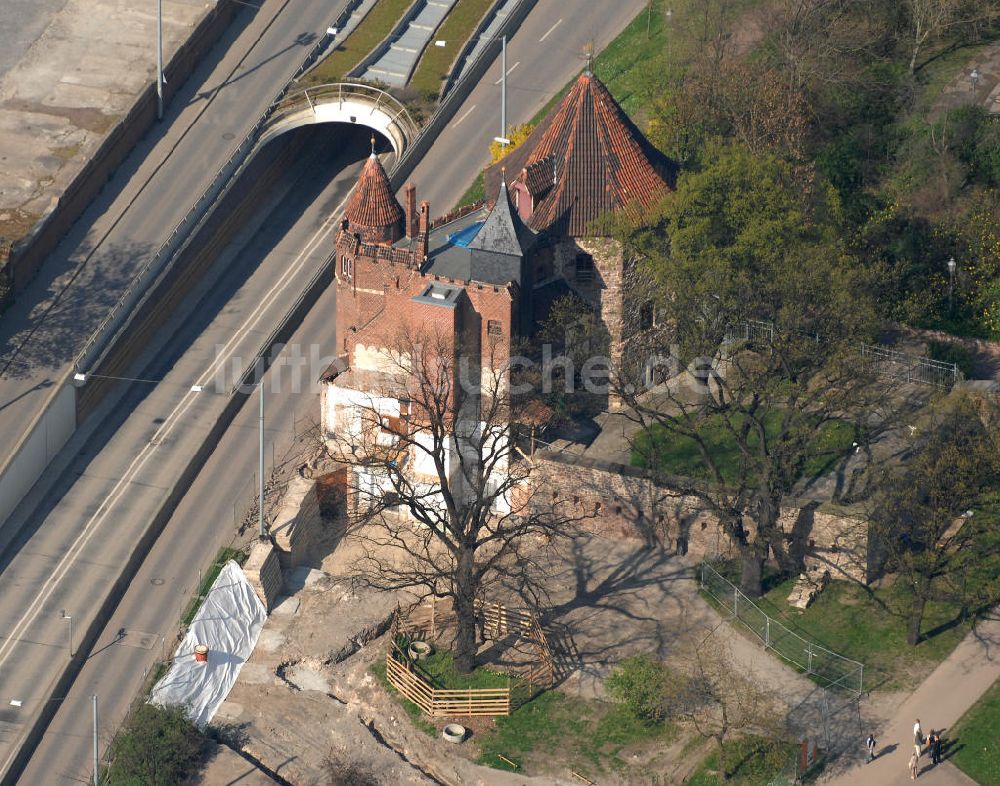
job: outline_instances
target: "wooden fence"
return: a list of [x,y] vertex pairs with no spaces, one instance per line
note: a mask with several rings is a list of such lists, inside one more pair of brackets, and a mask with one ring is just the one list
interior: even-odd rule
[[485,716],[510,715],[514,696],[523,694],[526,685],[530,696],[536,686],[552,687],[555,680],[554,663],[545,634],[536,616],[531,611],[510,609],[500,604],[477,604],[477,611],[481,616],[484,636],[496,640],[512,634],[529,643],[537,656],[535,662],[513,677],[505,688],[448,690],[436,688],[428,676],[395,644],[399,634],[410,636],[421,635],[434,640],[441,628],[454,620],[454,613],[448,600],[431,597],[412,608],[407,614],[397,611],[392,628],[392,642],[386,657],[386,674],[389,681],[400,693],[419,707],[423,713],[431,717],[456,716]]
[[493,716],[510,714],[512,689],[509,681],[507,687],[490,689],[467,689],[449,690],[434,688],[430,681],[393,645],[386,656],[386,676],[390,683],[404,696],[419,707],[424,714],[433,717],[460,716]]

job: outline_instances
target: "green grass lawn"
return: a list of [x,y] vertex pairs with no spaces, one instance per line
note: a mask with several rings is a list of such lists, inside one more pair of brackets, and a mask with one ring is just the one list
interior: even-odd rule
[[[441,25],[424,51],[411,77],[410,86],[427,95],[432,95],[436,98],[454,60],[492,4],[492,0],[458,0]],[[445,47],[434,46],[434,39],[446,41]]]
[[505,688],[509,683],[510,678],[506,675],[478,666],[471,674],[465,675],[461,674],[456,670],[452,653],[445,650],[439,650],[417,664],[434,685],[440,689],[455,690],[497,688]]
[[410,5],[413,0],[379,0],[353,32],[342,42],[314,69],[303,79],[304,85],[316,85],[339,81],[349,72],[386,37]]
[[[693,439],[673,433],[655,423],[653,428],[638,435],[632,454],[633,466],[648,467],[654,461],[661,472],[674,475],[710,479],[712,474],[702,458],[698,444]],[[831,469],[839,457],[850,448],[855,438],[854,426],[844,421],[827,421],[820,426],[811,445],[811,454],[806,460],[801,472],[802,477],[816,477]],[[713,415],[704,419],[698,429],[723,477],[727,481],[739,479],[740,456],[735,439],[721,415]],[[765,434],[772,439],[779,431],[782,414],[779,410],[767,414],[764,419]],[[733,416],[733,425],[738,428],[742,421],[739,416]]]
[[221,549],[209,569],[204,573],[195,595],[182,619],[183,625],[188,625],[192,622],[206,595],[220,573],[223,566],[230,560],[235,560],[241,567],[249,555],[245,552],[227,547]]
[[992,686],[947,734],[946,740],[955,742],[956,750],[950,760],[982,786],[1000,786],[1000,679]]
[[[958,607],[943,603],[929,603],[924,626],[928,636],[915,647],[906,644],[906,620],[891,611],[898,604],[898,588],[892,587],[873,590],[871,594],[860,586],[840,581],[831,582],[805,611],[800,611],[788,606],[787,599],[795,583],[795,578],[780,580],[773,578],[765,582],[766,594],[755,602],[766,613],[806,639],[844,656],[861,662],[865,668],[864,689],[887,690],[912,689],[942,660],[949,654],[968,631],[968,624],[957,624]],[[729,579],[736,578],[734,565]]]
[[635,718],[621,706],[573,697],[554,690],[544,693],[516,710],[510,717],[496,717],[496,729],[475,738],[480,750],[479,763],[499,769],[514,770],[500,756],[515,763],[518,771],[527,775],[538,774],[533,764],[558,759],[560,763],[592,779],[611,770],[622,771],[629,767],[629,760],[621,755],[629,746],[659,741],[668,741],[674,734],[674,728],[668,724],[648,724]]
[[[797,748],[794,743],[785,743],[752,736],[727,742],[725,746],[730,777],[724,782],[718,771],[718,753],[715,747],[695,773],[685,782],[686,786],[722,786],[728,784],[735,786],[790,786],[794,781],[794,764]],[[788,772],[792,777],[780,778]]]

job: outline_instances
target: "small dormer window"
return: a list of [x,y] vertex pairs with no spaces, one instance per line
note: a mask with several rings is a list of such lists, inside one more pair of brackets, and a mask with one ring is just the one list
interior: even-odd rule
[[502,323],[498,320],[488,320],[487,329],[487,334],[491,336],[499,336],[503,335]]
[[342,257],[342,275],[347,278],[351,277],[353,272],[353,260],[346,255]]

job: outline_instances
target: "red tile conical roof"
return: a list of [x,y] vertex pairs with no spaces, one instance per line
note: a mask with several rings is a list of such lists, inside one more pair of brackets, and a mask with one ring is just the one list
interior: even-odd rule
[[363,241],[371,242],[392,243],[402,238],[404,231],[404,210],[396,199],[385,171],[374,151],[365,164],[354,191],[345,209],[345,216],[349,223],[349,230],[362,236]]
[[670,185],[677,167],[653,147],[615,101],[603,84],[589,71],[582,74],[559,105],[543,120],[517,149],[486,171],[486,193],[495,193],[499,184],[500,168],[505,166],[508,173],[518,172],[515,181],[524,185],[534,205],[526,224],[535,230],[578,237],[587,235],[590,223],[603,214],[620,209],[633,210],[636,206],[647,207]]

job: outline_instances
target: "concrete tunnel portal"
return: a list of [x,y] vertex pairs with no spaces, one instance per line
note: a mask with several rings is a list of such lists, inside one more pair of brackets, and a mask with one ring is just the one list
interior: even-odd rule
[[310,87],[291,93],[280,102],[262,132],[259,142],[263,144],[293,129],[312,124],[335,123],[367,127],[387,139],[398,159],[420,131],[405,106],[387,92],[371,86],[351,83],[334,83],[315,87]]

